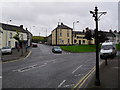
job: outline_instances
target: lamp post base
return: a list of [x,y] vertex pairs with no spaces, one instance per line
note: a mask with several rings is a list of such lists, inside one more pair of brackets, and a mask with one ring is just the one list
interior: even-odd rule
[[95,81],[95,85],[98,86],[100,86],[100,80],[96,79]]

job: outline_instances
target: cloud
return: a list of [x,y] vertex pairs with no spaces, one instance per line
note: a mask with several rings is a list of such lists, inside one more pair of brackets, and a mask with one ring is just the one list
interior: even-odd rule
[[57,26],[58,22],[58,21],[62,21],[65,24],[71,27],[73,27],[73,22],[79,20],[79,23],[74,25],[77,30],[82,30],[87,27],[89,27],[93,29],[95,28],[93,16],[89,13],[90,10],[94,10],[94,7],[98,5],[99,11],[107,11],[107,13],[104,17],[104,15],[100,18],[99,27],[99,28],[103,30],[116,29],[117,24],[118,20],[118,3],[116,2],[6,2],[2,6],[2,22],[5,22],[12,18],[13,22],[10,23],[18,25],[22,24],[29,29],[29,27],[33,25],[37,27],[32,28],[32,31],[34,35],[38,35],[38,33],[42,33],[40,34],[44,36],[46,35],[46,29],[47,27],[48,36],[52,30]]

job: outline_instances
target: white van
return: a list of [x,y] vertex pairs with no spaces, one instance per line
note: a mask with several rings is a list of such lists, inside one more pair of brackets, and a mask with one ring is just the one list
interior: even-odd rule
[[102,43],[102,44],[100,52],[100,57],[101,59],[105,59],[106,55],[108,57],[110,57],[112,58],[116,56],[117,52],[116,48],[116,44],[113,42],[106,42]]

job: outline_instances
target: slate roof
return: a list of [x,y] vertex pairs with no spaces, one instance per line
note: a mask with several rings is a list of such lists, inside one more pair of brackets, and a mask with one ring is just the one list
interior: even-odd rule
[[106,36],[109,37],[109,36],[112,37],[110,36],[115,37],[117,36],[115,34],[111,32],[107,32],[103,31]]
[[62,22],[60,26],[59,24],[55,29],[71,29],[71,30],[73,29],[68,26],[66,24],[65,26]]
[[24,33],[29,33],[28,30],[26,30],[19,26],[12,25],[1,23],[0,24],[3,30],[12,31],[16,31]]
[[85,35],[85,33],[83,32],[77,31],[73,31],[73,34]]

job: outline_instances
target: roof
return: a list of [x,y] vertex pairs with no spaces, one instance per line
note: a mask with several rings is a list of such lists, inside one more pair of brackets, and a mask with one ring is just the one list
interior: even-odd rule
[[108,36],[116,37],[116,35],[114,33],[110,32],[105,32],[104,30],[104,35],[105,33],[107,37]]
[[85,35],[85,33],[83,32],[77,31],[73,31],[73,34]]
[[72,31],[72,28],[68,27],[70,26],[64,25],[62,22],[61,25],[59,25],[53,30],[58,29],[71,29]]
[[20,26],[11,25],[2,23],[0,23],[1,26],[2,24],[2,28],[3,30],[12,31],[16,31],[25,33],[29,33],[28,30],[23,29],[23,26],[22,25]]

